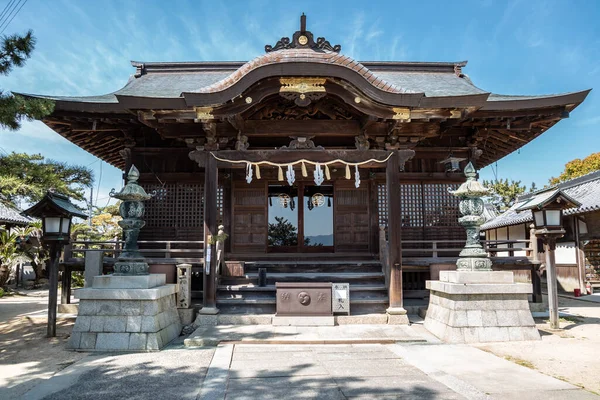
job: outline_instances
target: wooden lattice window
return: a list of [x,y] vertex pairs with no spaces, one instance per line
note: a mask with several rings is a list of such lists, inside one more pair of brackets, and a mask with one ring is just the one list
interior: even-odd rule
[[[459,215],[458,204],[458,199],[447,191],[457,189],[458,184],[433,184],[409,183],[400,185],[401,201],[402,226],[407,227],[458,226],[458,219]],[[380,226],[387,226],[387,191],[386,184],[379,184],[377,187],[378,203],[378,222]]]
[[387,226],[388,215],[387,204],[387,189],[386,184],[377,184],[377,193],[378,199],[377,197],[378,213],[378,222],[379,226]]
[[453,190],[457,188],[458,184],[423,184],[423,192],[424,226],[457,226],[459,215],[459,201],[457,197],[452,195],[448,190]]
[[423,226],[423,201],[422,184],[400,184],[401,204],[402,226],[405,227],[419,227]]
[[223,188],[222,186],[218,186],[217,193],[217,203],[218,215],[217,220],[218,218],[218,224],[223,224],[223,215],[224,211],[223,207],[223,199],[224,193]]
[[145,218],[147,228],[194,228],[201,227],[203,223],[203,184],[197,183],[168,183],[163,185],[155,184],[143,185],[147,192],[156,191],[156,196],[145,203],[146,207]]

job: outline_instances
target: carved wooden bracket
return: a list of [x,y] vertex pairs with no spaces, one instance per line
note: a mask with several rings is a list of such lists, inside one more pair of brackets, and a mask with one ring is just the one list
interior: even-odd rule
[[318,149],[316,150],[323,149],[322,145],[317,147],[311,139],[315,136],[297,137],[291,136],[292,140],[288,146],[283,146],[279,149],[285,150],[289,150],[308,149],[313,150]]
[[409,149],[403,149],[397,151],[399,161],[399,165],[400,171],[404,171],[406,162],[410,160],[414,157],[415,153],[415,150]]

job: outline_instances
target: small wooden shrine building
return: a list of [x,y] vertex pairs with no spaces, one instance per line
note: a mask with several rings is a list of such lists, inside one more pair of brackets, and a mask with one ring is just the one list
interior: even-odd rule
[[[402,308],[403,280],[405,292],[424,289],[424,282],[443,257],[450,266],[462,245],[450,243],[464,240],[465,232],[458,224],[458,201],[447,192],[465,180],[461,170],[470,160],[481,169],[525,145],[560,121],[584,100],[589,91],[544,96],[514,96],[493,94],[476,86],[463,71],[467,62],[360,62],[342,54],[342,48],[307,30],[306,17],[302,15],[299,31],[265,47],[265,53],[248,62],[131,62],[136,71],[124,87],[110,94],[85,97],[28,96],[55,99],[55,111],[43,122],[71,142],[123,171],[135,164],[141,173],[140,183],[157,195],[146,203],[146,223],[139,240],[152,241],[206,241],[221,223],[229,237],[225,244],[225,259],[230,262],[218,271],[219,281],[206,280],[204,290],[204,304],[246,313],[242,306],[257,303],[256,312],[274,310],[274,281],[307,280],[350,282],[354,312]],[[256,273],[259,266],[267,268],[267,287],[257,296]],[[234,262],[246,263],[241,273]],[[177,260],[162,260],[173,268]],[[198,265],[204,260],[199,252]]]

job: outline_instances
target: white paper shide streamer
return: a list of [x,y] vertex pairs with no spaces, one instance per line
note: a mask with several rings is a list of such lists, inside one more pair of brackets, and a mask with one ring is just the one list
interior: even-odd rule
[[359,172],[358,165],[355,165],[355,187],[358,188],[360,187],[360,182],[361,184],[360,178],[360,174]]
[[319,163],[317,163],[315,167],[314,174],[314,181],[317,186],[319,186],[323,183],[324,179],[323,171]]
[[287,169],[286,174],[287,181],[290,186],[292,186],[295,181],[295,172],[291,164],[289,164]]
[[246,181],[249,185],[252,182],[253,176],[252,164],[251,163],[247,163],[246,170]]

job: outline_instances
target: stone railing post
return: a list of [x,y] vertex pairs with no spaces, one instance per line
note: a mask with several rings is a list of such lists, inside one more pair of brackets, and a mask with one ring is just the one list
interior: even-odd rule
[[178,286],[177,301],[177,309],[185,309],[190,308],[191,292],[191,286],[192,268],[191,264],[177,264],[177,282]]
[[389,288],[389,275],[390,271],[389,262],[389,248],[388,242],[386,236],[386,226],[382,225],[379,228],[379,255],[380,261],[382,265],[382,271],[384,275],[385,282],[386,288],[390,289]]
[[530,243],[531,253],[532,262],[536,263],[539,262],[539,257],[538,240],[537,236],[535,232],[535,228],[533,224],[531,224],[530,227]]

